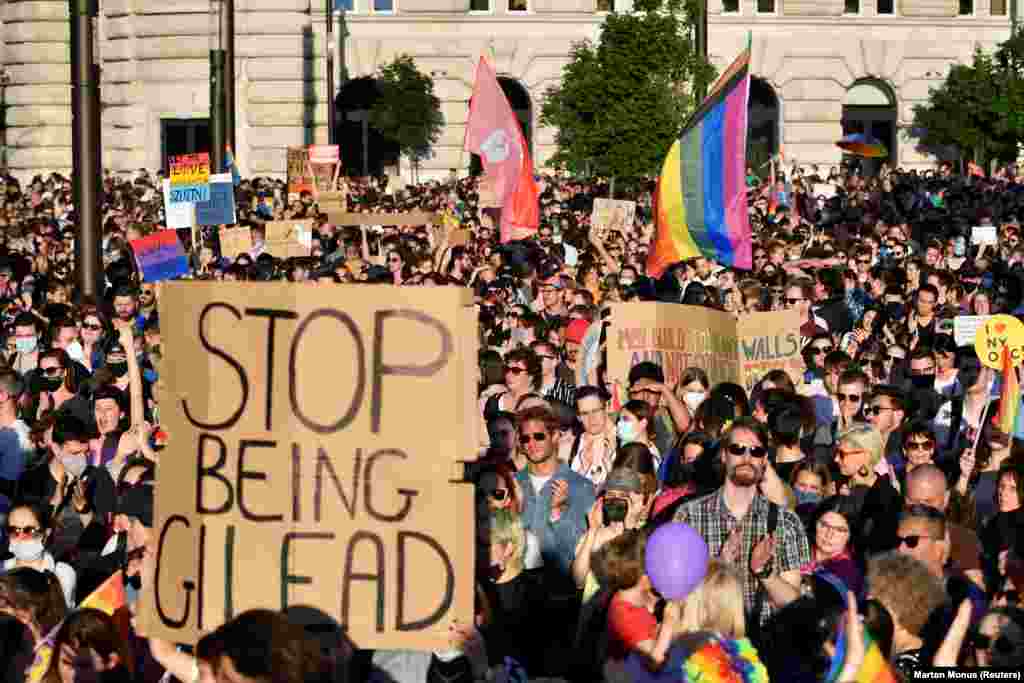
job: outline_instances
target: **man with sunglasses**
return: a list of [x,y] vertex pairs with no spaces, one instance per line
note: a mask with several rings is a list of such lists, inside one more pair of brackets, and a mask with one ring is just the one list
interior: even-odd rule
[[886,444],[885,452],[886,460],[892,465],[897,475],[902,476],[905,466],[901,450],[900,429],[907,415],[908,402],[906,393],[898,387],[890,385],[878,385],[873,388],[869,403],[864,412],[870,424],[882,434]]
[[765,427],[751,418],[741,417],[722,436],[720,456],[726,471],[726,482],[717,491],[683,505],[673,519],[688,524],[701,534],[708,546],[710,554],[734,565],[744,577],[744,601],[750,627],[755,631],[777,611],[800,596],[800,567],[811,561],[810,546],[801,520],[794,512],[771,503],[759,493],[758,486],[764,476],[770,438]]

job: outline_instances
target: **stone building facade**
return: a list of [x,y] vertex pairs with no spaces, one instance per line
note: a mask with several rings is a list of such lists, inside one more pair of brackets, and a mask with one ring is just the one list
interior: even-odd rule
[[[923,101],[953,63],[969,61],[976,47],[990,48],[1010,36],[1009,0],[708,0],[711,57],[720,67],[728,63],[752,33],[754,75],[759,79],[754,116],[773,148],[783,145],[786,157],[804,163],[836,164],[841,156],[834,143],[847,130],[866,128],[891,144],[894,162],[907,167],[930,165],[931,159],[917,150],[908,130],[914,104]],[[347,0],[343,61],[350,79],[372,76],[379,65],[404,52],[413,56],[421,69],[433,74],[447,124],[420,177],[469,167],[470,157],[461,150],[475,63],[481,53],[493,54],[497,70],[520,97],[536,164],[542,167],[553,151],[553,131],[536,125],[545,88],[557,83],[573,42],[597,37],[605,10],[629,11],[628,0]],[[209,0],[101,0],[98,27],[102,77],[104,164],[116,172],[162,167],[167,153],[199,145],[209,102]],[[236,0],[236,109],[238,157],[243,173],[284,175],[286,146],[326,141],[325,7],[309,0]],[[53,169],[67,173],[71,166],[68,2],[56,0],[6,0],[2,17],[3,98],[6,165],[21,178]]]

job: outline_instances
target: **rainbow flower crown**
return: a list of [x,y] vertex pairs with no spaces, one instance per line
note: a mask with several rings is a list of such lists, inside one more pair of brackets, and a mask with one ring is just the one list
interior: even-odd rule
[[748,639],[732,640],[713,635],[701,645],[685,661],[683,667],[684,681],[691,683],[770,683],[767,670],[759,658],[756,650]]

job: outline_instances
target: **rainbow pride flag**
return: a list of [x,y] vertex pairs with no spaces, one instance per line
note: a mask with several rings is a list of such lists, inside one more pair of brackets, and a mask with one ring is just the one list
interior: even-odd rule
[[994,425],[1003,433],[1013,435],[1017,434],[1020,430],[1019,420],[1021,416],[1020,406],[1021,396],[1020,384],[1016,369],[1013,365],[1010,355],[1008,346],[1004,346],[1001,360],[1002,370],[1000,400],[1000,405]]
[[685,125],[679,139],[672,145],[663,166],[656,192],[656,237],[648,257],[647,272],[651,277],[659,277],[669,265],[683,259],[704,256],[724,265],[746,269],[752,267],[752,237],[749,223],[745,177],[748,111],[750,46],[748,38],[748,46],[718,80],[707,97]]
[[[854,680],[858,683],[897,683],[896,677],[877,644],[866,627],[862,627],[865,646],[865,656]],[[837,683],[842,670],[847,647],[847,634],[844,627],[839,634],[834,654],[831,661],[831,669],[826,679],[826,683]]]

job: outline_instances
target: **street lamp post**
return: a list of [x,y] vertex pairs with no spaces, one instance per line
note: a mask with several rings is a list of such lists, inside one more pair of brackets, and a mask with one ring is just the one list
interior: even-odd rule
[[227,57],[228,29],[233,28],[233,20],[228,19],[228,10],[233,8],[233,4],[228,0],[210,0],[210,53],[210,160],[211,172],[218,173],[224,171],[225,147],[228,142],[226,65]]
[[336,114],[333,49],[334,49],[333,24],[334,0],[325,0],[326,28],[325,45],[328,120],[328,144],[335,144],[336,132]]
[[[707,0],[698,0],[698,14],[695,30],[695,39],[697,54],[706,61],[708,58],[708,15]],[[708,84],[702,75],[695,83],[695,90],[697,105],[702,103],[707,94]]]
[[69,0],[71,52],[72,106],[72,155],[73,163],[72,182],[74,207],[78,215],[78,230],[75,245],[76,273],[82,300],[96,300],[103,292],[103,273],[100,249],[102,236],[101,213],[102,189],[102,164],[99,67],[95,57],[95,23],[98,17],[98,0]]

